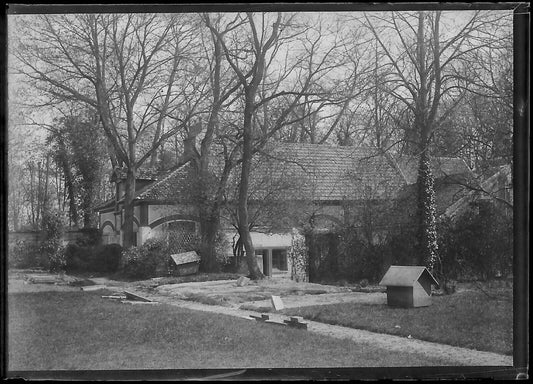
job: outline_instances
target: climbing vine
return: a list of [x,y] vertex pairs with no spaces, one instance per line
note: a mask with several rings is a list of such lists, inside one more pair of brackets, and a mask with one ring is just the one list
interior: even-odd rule
[[435,268],[438,256],[438,251],[435,202],[434,179],[430,167],[429,157],[426,151],[421,156],[419,169],[418,184],[418,190],[419,194],[418,203],[419,227],[419,244],[421,261],[431,272]]
[[291,279],[297,282],[308,282],[309,279],[308,274],[308,251],[307,247],[305,243],[305,237],[301,234],[295,229],[293,229],[292,234],[291,245],[288,251],[288,255],[291,263]]

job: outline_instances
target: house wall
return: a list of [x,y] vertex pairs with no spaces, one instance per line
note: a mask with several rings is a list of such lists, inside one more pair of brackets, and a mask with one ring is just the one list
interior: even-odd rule
[[182,215],[184,219],[197,219],[198,216],[196,208],[194,206],[187,204],[171,205],[173,204],[157,205],[153,204],[148,206],[148,224],[152,226],[158,220],[174,215]]
[[[141,245],[148,239],[164,235],[163,224],[173,221],[182,220],[186,220],[197,221],[197,216],[194,207],[187,205],[157,204],[151,204],[146,208],[141,205],[134,206],[134,231],[137,237],[137,245]],[[123,218],[122,211],[116,212],[100,212],[99,227],[102,233],[102,240],[104,244],[122,244],[122,222]],[[143,211],[147,212],[147,223],[144,222]]]
[[121,244],[120,227],[121,227],[120,218],[120,214],[117,215],[116,212],[101,212],[99,216],[99,228],[101,232],[102,238],[102,244]]
[[114,212],[106,212],[104,213],[100,213],[99,220],[99,228],[104,231],[106,230],[109,232],[110,228],[113,231],[117,229],[117,222],[116,217]]

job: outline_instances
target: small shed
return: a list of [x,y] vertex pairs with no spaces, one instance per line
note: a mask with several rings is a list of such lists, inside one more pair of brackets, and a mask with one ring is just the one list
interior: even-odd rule
[[170,263],[169,267],[171,274],[181,276],[193,274],[197,273],[199,267],[200,257],[195,251],[191,251],[182,253],[170,255]]
[[386,273],[379,284],[387,287],[387,303],[389,306],[404,307],[414,307],[429,306],[431,303],[431,285],[438,285],[438,283],[425,266],[391,266]]

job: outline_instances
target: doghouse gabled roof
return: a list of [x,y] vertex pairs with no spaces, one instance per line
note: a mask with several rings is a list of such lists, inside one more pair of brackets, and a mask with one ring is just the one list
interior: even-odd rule
[[386,273],[378,285],[389,286],[393,286],[412,287],[418,280],[423,279],[429,279],[430,283],[433,284],[438,285],[438,283],[428,270],[423,266],[391,266]]
[[173,261],[176,265],[180,265],[192,262],[195,262],[200,261],[200,257],[195,251],[191,251],[189,252],[181,253],[177,254],[173,254],[170,256]]

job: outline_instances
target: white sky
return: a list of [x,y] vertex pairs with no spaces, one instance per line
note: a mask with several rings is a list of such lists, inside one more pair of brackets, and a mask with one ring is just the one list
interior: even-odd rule
[[[32,119],[39,120],[45,123],[50,123],[53,115],[45,110],[37,110],[33,108],[28,108],[16,106],[17,101],[23,101],[31,100],[32,88],[28,89],[25,85],[23,78],[13,73],[14,67],[18,66],[11,53],[11,44],[13,37],[17,35],[17,25],[32,23],[36,16],[31,14],[21,15],[9,14],[8,19],[8,88],[9,92],[8,109],[11,113],[11,117],[9,121],[10,129],[23,130],[28,134],[22,136],[29,141],[42,142],[43,135],[38,130],[30,129],[25,125]],[[329,23],[335,23],[340,16],[344,21],[342,26],[347,29],[346,32],[350,34],[352,28],[357,28],[358,23],[348,20],[362,16],[362,12],[297,12],[297,19],[312,19],[316,20],[320,16],[325,23],[325,27]],[[472,15],[473,11],[445,11],[442,16],[443,32],[445,33],[447,28],[452,33],[462,26]],[[22,94],[22,100],[17,100],[18,95],[16,91],[22,88],[27,89]],[[503,14],[512,15],[512,10],[506,11],[499,11]],[[327,46],[327,39],[322,44]],[[377,14],[370,11],[370,15]],[[33,95],[37,98],[38,94]],[[388,13],[381,13],[385,15]]]

